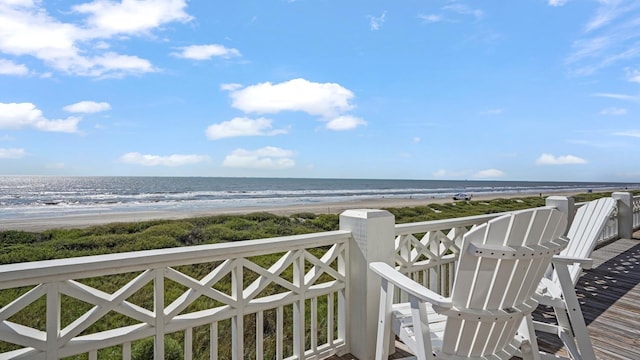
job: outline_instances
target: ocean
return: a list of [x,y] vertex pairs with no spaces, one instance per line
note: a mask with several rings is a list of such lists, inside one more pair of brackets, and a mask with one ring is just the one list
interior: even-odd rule
[[464,192],[476,195],[498,195],[502,193],[520,193],[524,196],[561,191],[579,192],[591,190],[639,189],[640,184],[632,183],[492,181],[398,180],[352,179],[253,178],[197,177],[73,177],[51,176],[0,176],[0,219],[41,218],[69,215],[100,214],[112,212],[143,211],[204,211],[211,209],[242,207],[256,207],[256,211],[263,210],[276,206],[316,204],[378,198],[447,198],[458,192]]

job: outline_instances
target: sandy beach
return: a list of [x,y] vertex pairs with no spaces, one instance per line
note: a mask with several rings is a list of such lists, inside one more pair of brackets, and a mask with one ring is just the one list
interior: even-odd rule
[[[279,215],[286,216],[298,213],[309,212],[317,214],[338,214],[349,209],[373,208],[373,209],[423,206],[428,204],[453,202],[448,198],[385,198],[381,198],[361,200],[357,201],[296,205],[277,207],[256,207],[220,208],[203,211],[191,212],[187,211],[163,212],[158,211],[138,212],[112,212],[96,214],[74,215],[69,215],[57,217],[9,219],[0,219],[0,231],[5,230],[40,231],[59,228],[67,229],[72,228],[83,228],[98,225],[121,222],[136,222],[162,219],[171,220],[195,217],[228,214],[234,215],[258,212],[267,212]],[[473,196],[473,201],[485,201],[500,198],[515,198],[533,196],[529,194],[513,193],[507,194],[502,193],[495,195]],[[578,193],[559,192],[540,194],[544,197],[553,195],[562,196],[571,196]]]

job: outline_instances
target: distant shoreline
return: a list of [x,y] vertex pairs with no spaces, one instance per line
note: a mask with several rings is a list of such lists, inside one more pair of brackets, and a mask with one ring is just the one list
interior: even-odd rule
[[[239,215],[257,212],[266,212],[282,216],[289,216],[296,213],[337,214],[349,209],[375,208],[373,209],[411,207],[454,202],[449,198],[381,198],[339,202],[335,202],[282,206],[258,206],[230,208],[218,208],[200,211],[159,211],[119,212],[95,214],[69,215],[54,217],[40,218],[0,219],[0,231],[9,230],[15,230],[37,232],[52,229],[61,229],[84,228],[97,225],[126,222],[138,222],[156,220],[173,220],[197,217],[221,215]],[[493,195],[480,195],[472,197],[474,201],[487,201],[500,198],[524,198],[536,196],[531,194],[513,193],[502,193]],[[553,195],[560,196],[573,196],[585,192],[572,192],[560,191],[556,192],[541,193],[541,196],[546,197]]]

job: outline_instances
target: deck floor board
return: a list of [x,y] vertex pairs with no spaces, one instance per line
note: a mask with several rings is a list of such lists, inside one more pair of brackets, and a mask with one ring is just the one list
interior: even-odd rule
[[[640,230],[634,234],[633,239],[620,239],[596,249],[592,254],[594,261],[593,268],[585,271],[579,281],[576,288],[590,336],[598,359],[640,359]],[[551,353],[566,356],[566,352],[561,342],[555,337],[542,334],[539,339],[541,350]],[[360,360],[349,354],[341,357],[333,356],[329,360]],[[388,359],[397,359],[412,355],[401,350]],[[549,316],[548,309],[537,309],[535,316]]]

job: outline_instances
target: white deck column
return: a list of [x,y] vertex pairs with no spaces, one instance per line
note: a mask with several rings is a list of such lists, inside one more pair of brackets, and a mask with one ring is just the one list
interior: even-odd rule
[[392,214],[384,210],[364,209],[356,209],[343,212],[340,216],[340,230],[351,231],[353,236],[349,249],[348,272],[348,283],[347,334],[347,341],[350,347],[350,353],[359,359],[374,359],[376,344],[376,333],[379,307],[380,279],[368,268],[369,262],[380,261],[393,265],[394,256],[395,218]]
[[633,197],[631,193],[625,192],[614,192],[612,195],[613,198],[617,200],[618,228],[618,236],[621,238],[631,239],[633,235]]
[[575,201],[573,197],[557,196],[550,196],[545,199],[546,206],[552,206],[564,213],[567,217],[567,228],[564,232],[565,236],[573,220],[575,213]]

